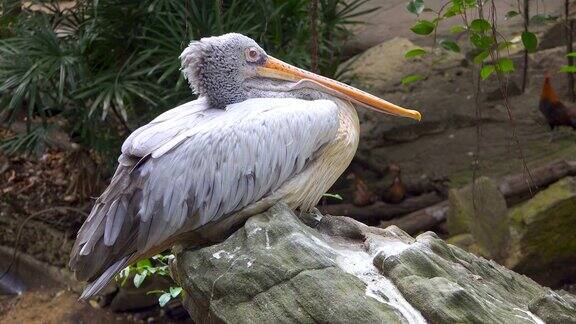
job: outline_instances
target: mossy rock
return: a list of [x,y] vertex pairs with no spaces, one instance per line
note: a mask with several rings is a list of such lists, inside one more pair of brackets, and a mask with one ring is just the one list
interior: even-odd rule
[[567,177],[557,182],[539,193],[522,205],[512,210],[509,215],[511,235],[510,255],[504,264],[517,271],[528,275],[544,284],[554,286],[573,276],[576,271],[576,177]]
[[465,250],[473,253],[477,255],[487,255],[488,253],[487,251],[483,251],[478,245],[475,240],[472,234],[468,233],[462,233],[464,234],[459,234],[451,237],[446,240],[447,243],[454,245]]
[[546,324],[555,324],[576,323],[576,297],[565,292],[561,291],[559,292],[552,292],[534,299],[529,305],[529,310],[543,320]]
[[184,303],[195,323],[325,323],[336,322],[349,323],[370,322],[403,323],[403,318],[389,305],[367,296],[365,282],[337,267],[337,253],[325,243],[323,245],[319,233],[304,224],[284,205],[277,205],[269,211],[250,218],[244,226],[222,243],[197,250],[187,250],[177,255],[174,272],[178,274],[177,279],[186,292]]
[[474,240],[477,250],[483,256],[494,259],[499,261],[505,258],[508,245],[509,234],[507,214],[508,212],[505,199],[494,182],[490,178],[482,177],[477,179],[475,183],[460,189],[454,189],[449,192],[450,211],[448,215],[447,222],[448,229],[451,235],[470,233]]
[[415,239],[393,225],[385,229],[367,226],[347,217],[295,214],[285,205],[279,204],[266,212],[252,217],[238,230],[223,242],[211,246],[185,249],[177,253],[171,268],[174,278],[184,289],[184,304],[195,322],[206,323],[482,323],[542,323],[538,314],[552,323],[564,320],[569,323],[576,309],[572,295],[564,296],[539,285],[531,279],[444,242],[431,232],[421,234]]

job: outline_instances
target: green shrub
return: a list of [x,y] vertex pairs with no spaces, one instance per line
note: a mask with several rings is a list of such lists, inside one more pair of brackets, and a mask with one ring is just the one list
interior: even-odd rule
[[[119,143],[132,130],[161,112],[194,98],[179,70],[179,55],[191,39],[234,31],[250,36],[276,57],[306,68],[310,66],[310,33],[309,0],[223,0],[219,1],[121,0],[79,1],[73,9],[62,9],[57,2],[44,2],[44,10],[20,9],[20,1],[3,0],[0,9],[5,13],[0,22],[0,116],[11,121],[26,115],[26,121],[44,127],[52,122],[55,116],[65,120],[63,128],[79,143],[87,148],[95,150],[112,161],[117,156]],[[343,42],[350,35],[345,26],[355,23],[358,16],[370,11],[358,9],[369,0],[319,0],[318,25],[319,72],[335,78]]]

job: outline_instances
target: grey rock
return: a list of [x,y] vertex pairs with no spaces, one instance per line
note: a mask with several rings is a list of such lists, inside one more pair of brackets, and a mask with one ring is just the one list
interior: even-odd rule
[[[403,78],[408,75],[422,72],[430,69],[431,58],[420,57],[412,59],[406,59],[404,55],[410,50],[421,47],[416,45],[406,38],[396,37],[372,47],[343,64],[344,67],[347,67],[346,76],[353,76],[358,85],[372,89],[380,90],[398,86]],[[459,66],[460,62],[464,58],[461,54],[450,52],[445,55],[434,68]],[[433,51],[430,47],[423,48],[428,51]]]
[[[177,255],[175,272],[186,292],[185,305],[196,322],[258,322],[332,322],[336,319],[350,321],[385,321],[391,323],[400,323],[401,319],[394,308],[366,295],[364,282],[337,266],[338,252],[326,243],[315,230],[305,225],[285,206],[276,206],[267,212],[250,218],[244,226],[223,243],[193,251],[186,251]],[[329,228],[339,228],[337,224]]]
[[529,310],[538,316],[548,324],[559,323],[576,323],[576,298],[572,295],[567,294],[560,292],[560,294],[553,292],[534,299],[529,305]]
[[453,322],[464,323],[529,323],[534,316],[528,310],[528,306],[532,299],[547,293],[549,289],[540,286],[527,277],[517,274],[493,262],[483,259],[454,246],[449,245],[431,233],[424,233],[416,238],[415,242],[398,255],[387,257],[377,257],[376,266],[395,283],[407,299],[424,314],[429,321],[436,323],[449,323]]
[[[175,280],[184,288],[184,305],[195,322],[213,322],[253,323],[268,322],[300,323],[325,322],[352,323],[372,322],[387,323],[439,323],[454,322],[477,323],[495,322],[518,323],[542,323],[536,314],[568,320],[576,309],[570,294],[563,296],[539,285],[530,279],[454,246],[447,244],[432,233],[426,233],[413,238],[394,226],[384,229],[369,227],[346,217],[305,214],[297,216],[284,205],[280,204],[261,214],[251,217],[246,224],[223,242],[196,250],[185,249],[177,254],[171,268]],[[545,297],[554,294],[559,301],[550,303]]]
[[[519,85],[513,80],[508,80],[506,88],[506,98],[508,98],[521,95],[522,91]],[[504,99],[503,94],[502,96],[502,91],[499,87],[494,89],[486,94],[486,100],[489,101],[500,101]]]

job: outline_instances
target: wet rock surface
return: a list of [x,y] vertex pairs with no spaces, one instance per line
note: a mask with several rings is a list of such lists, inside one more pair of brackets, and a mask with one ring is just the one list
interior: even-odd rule
[[375,322],[398,323],[490,322],[531,323],[576,321],[574,297],[567,293],[557,293],[503,267],[448,244],[429,232],[413,238],[394,226],[382,229],[367,226],[345,217],[325,216],[317,214],[304,214],[297,216],[284,205],[276,205],[268,211],[250,218],[245,225],[222,243],[196,250],[185,250],[177,254],[171,271],[186,292],[184,303],[194,321],[201,322]]

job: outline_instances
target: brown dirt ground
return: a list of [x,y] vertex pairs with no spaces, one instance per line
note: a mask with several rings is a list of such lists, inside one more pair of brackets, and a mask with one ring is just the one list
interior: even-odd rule
[[53,291],[29,292],[16,297],[0,297],[0,323],[9,324],[19,324],[23,323],[36,324],[99,323],[128,323],[137,322],[125,315],[112,313],[103,309],[95,309],[88,304],[77,302],[78,295],[69,291],[61,290],[55,290]]
[[[423,118],[420,124],[371,113],[362,132],[360,150],[366,156],[385,165],[395,163],[401,167],[403,178],[413,181],[420,179],[450,179],[450,187],[458,187],[471,182],[476,163],[480,165],[479,174],[497,178],[505,175],[522,173],[525,162],[529,169],[562,159],[573,159],[576,154],[576,132],[564,127],[551,133],[549,127],[538,109],[538,102],[545,71],[553,72],[553,85],[565,105],[575,105],[567,100],[567,79],[565,74],[555,72],[564,64],[564,48],[555,48],[542,51],[531,55],[529,81],[526,93],[509,97],[509,106],[515,122],[510,122],[503,100],[487,100],[488,95],[495,90],[496,80],[492,78],[484,82],[479,98],[482,121],[478,132],[476,110],[472,85],[472,73],[468,67],[458,66],[430,73],[425,80],[410,86],[395,85],[385,88],[372,88],[372,92],[390,101],[406,107],[416,107],[422,112]],[[510,81],[520,85],[519,73],[510,76]],[[520,68],[519,56],[512,56]],[[370,179],[370,174],[363,175],[364,179]],[[480,153],[477,157],[477,147]]]

